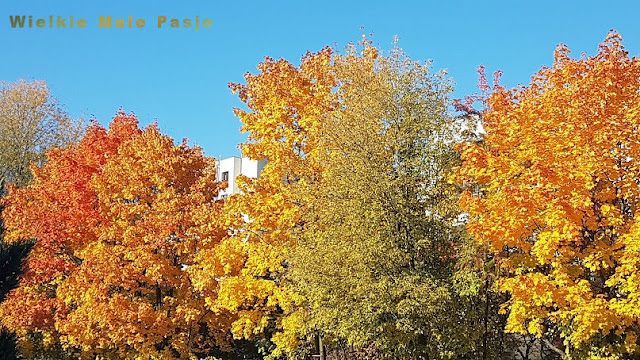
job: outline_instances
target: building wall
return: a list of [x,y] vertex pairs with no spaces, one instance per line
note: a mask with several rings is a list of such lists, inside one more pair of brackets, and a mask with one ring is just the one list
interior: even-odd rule
[[243,157],[231,157],[218,161],[217,174],[218,181],[227,180],[229,185],[226,189],[221,191],[218,198],[222,198],[239,192],[236,182],[236,180],[239,175],[243,175],[251,178],[255,178],[259,177],[260,173],[266,164],[266,160],[258,161]]
[[262,161],[254,160],[246,158],[241,158],[241,174],[251,178],[257,178],[264,167],[266,165],[266,161]]

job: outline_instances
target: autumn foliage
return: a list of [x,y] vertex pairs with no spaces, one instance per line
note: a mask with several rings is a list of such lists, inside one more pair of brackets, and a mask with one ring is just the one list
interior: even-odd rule
[[[47,165],[34,169],[34,180],[27,188],[9,190],[5,217],[10,241],[33,238],[38,239],[26,263],[26,271],[17,289],[10,293],[0,309],[4,325],[15,331],[26,344],[27,336],[40,335],[45,346],[57,340],[70,351],[80,351],[84,356],[107,355],[127,358],[141,355],[168,358],[191,354],[192,350],[211,345],[202,341],[214,339],[221,333],[218,328],[202,326],[207,321],[227,321],[228,317],[208,311],[200,294],[194,291],[187,269],[192,265],[201,244],[218,240],[225,233],[212,222],[220,208],[214,201],[220,187],[215,178],[215,163],[197,148],[190,148],[185,144],[175,146],[171,138],[160,134],[155,126],[139,130],[135,116],[119,112],[107,130],[94,123],[76,146],[49,152]],[[224,343],[224,336],[219,336],[214,343]]]
[[[247,104],[248,110],[235,109],[243,125],[242,130],[249,133],[249,142],[242,146],[243,154],[257,160],[267,160],[267,164],[257,179],[240,178],[239,185],[243,193],[231,197],[225,205],[222,215],[226,225],[232,229],[232,234],[221,243],[206,250],[200,255],[202,270],[194,274],[203,290],[212,309],[224,309],[235,314],[238,318],[233,324],[232,331],[235,337],[252,338],[272,333],[276,348],[274,356],[297,348],[304,323],[303,315],[295,305],[300,302],[299,295],[284,286],[282,277],[288,265],[288,252],[295,242],[291,231],[300,224],[300,205],[292,190],[300,182],[310,181],[318,172],[317,149],[322,121],[332,110],[332,89],[335,85],[331,64],[333,51],[328,47],[317,53],[309,53],[303,57],[300,66],[296,67],[284,59],[277,60],[268,58],[258,66],[260,74],[245,74],[246,85],[230,84],[231,89]],[[210,286],[216,277],[223,279],[215,286]]]
[[[640,164],[640,60],[627,54],[617,33],[611,31],[595,56],[572,59],[564,44],[556,49],[553,66],[541,68],[529,85],[509,89],[481,78],[482,95],[455,102],[449,98],[453,86],[445,72],[432,72],[430,63],[414,62],[397,47],[385,53],[366,38],[342,52],[330,47],[303,56],[298,67],[285,59],[266,58],[243,84],[229,84],[244,106],[235,110],[249,139],[241,148],[244,157],[268,161],[258,178],[238,177],[240,193],[224,198],[217,195],[227,184],[216,177],[216,160],[184,142],[177,144],[153,125],[140,129],[136,116],[119,111],[107,129],[94,121],[77,142],[51,143],[45,154],[15,162],[16,170],[32,159],[31,175],[21,172],[0,202],[7,243],[33,243],[18,284],[0,305],[0,325],[16,334],[22,354],[28,358],[131,359],[181,359],[228,355],[243,343],[270,359],[297,358],[331,351],[354,354],[354,358],[477,359],[527,358],[533,343],[547,359],[623,359],[637,357],[640,326]],[[471,107],[478,99],[484,104],[480,111]],[[73,134],[73,120],[64,129]]]
[[470,216],[468,230],[478,241],[488,245],[497,256],[502,275],[498,283],[499,289],[512,295],[505,308],[509,315],[506,331],[528,333],[541,337],[559,334],[564,340],[564,353],[582,357],[611,356],[622,353],[635,353],[638,333],[640,296],[638,202],[640,198],[638,158],[640,154],[640,59],[630,57],[621,44],[621,37],[612,31],[594,57],[570,58],[568,50],[563,44],[556,49],[553,66],[541,69],[533,78],[530,85],[511,89],[495,87],[484,116],[485,138],[478,144],[468,144],[463,151],[464,164],[458,173],[468,186],[461,204]]
[[96,240],[95,227],[101,220],[97,196],[89,185],[94,174],[99,173],[108,156],[116,153],[119,145],[139,130],[130,117],[120,116],[109,131],[95,125],[89,128],[85,137],[80,143],[66,150],[55,149],[48,152],[48,163],[41,168],[33,167],[34,181],[26,188],[9,188],[9,195],[3,200],[7,207],[3,214],[8,230],[5,237],[8,242],[37,238],[37,242],[29,256],[25,273],[20,282],[20,287],[9,294],[8,299],[2,305],[3,323],[23,336],[28,332],[37,332],[49,337],[55,333],[55,318],[64,312],[61,301],[55,296],[57,285],[79,265],[74,251]]

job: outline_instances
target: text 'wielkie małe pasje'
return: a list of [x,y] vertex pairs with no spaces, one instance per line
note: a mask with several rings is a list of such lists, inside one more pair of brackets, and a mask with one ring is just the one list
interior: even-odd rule
[[[47,17],[39,18],[32,15],[10,15],[9,18],[11,28],[54,28],[61,29],[86,28],[88,23],[87,19],[81,18],[74,18],[74,16],[58,16],[51,15]],[[211,28],[213,24],[213,20],[208,18],[202,19],[198,16],[191,18],[172,18],[162,15],[158,15],[153,21],[149,22],[150,27],[165,28],[180,28],[198,30],[201,28]],[[111,28],[143,28],[147,26],[148,22],[142,18],[135,18],[131,16],[122,17],[118,18],[110,16],[104,16],[100,15],[95,24],[98,28],[110,29]]]

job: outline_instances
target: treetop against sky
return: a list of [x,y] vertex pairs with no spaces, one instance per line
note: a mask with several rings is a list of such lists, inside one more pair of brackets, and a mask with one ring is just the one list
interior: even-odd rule
[[[485,65],[489,73],[499,69],[504,72],[503,85],[510,86],[526,83],[541,64],[551,64],[553,50],[558,43],[566,43],[577,57],[582,51],[592,55],[611,28],[619,30],[631,55],[638,53],[640,26],[635,19],[640,4],[630,1],[609,2],[606,7],[596,1],[486,2],[462,1],[454,5],[433,1],[404,1],[391,3],[383,1],[336,1],[306,2],[274,0],[233,3],[194,1],[177,3],[173,1],[133,2],[118,1],[101,4],[82,2],[31,1],[3,3],[0,27],[0,49],[13,55],[0,60],[0,80],[13,81],[19,78],[45,79],[52,92],[73,116],[95,117],[105,125],[120,107],[136,113],[143,124],[157,120],[163,130],[175,138],[188,137],[212,156],[238,155],[237,145],[245,140],[245,135],[239,133],[240,122],[233,114],[233,107],[243,106],[227,87],[228,82],[242,82],[244,72],[256,73],[256,65],[265,57],[297,59],[307,51],[318,51],[328,44],[341,49],[350,42],[358,41],[362,33],[374,33],[373,42],[384,49],[392,48],[392,39],[397,35],[401,46],[416,60],[434,59],[434,69],[446,68],[456,84],[455,97],[461,97],[475,91],[477,65]],[[11,28],[10,16],[30,16],[34,19],[65,18],[67,28]],[[112,28],[99,28],[99,16],[112,16]],[[84,28],[68,28],[70,18],[87,20]],[[124,19],[126,28],[116,28],[116,19]],[[168,19],[159,29],[156,25],[161,15]],[[171,27],[171,19],[178,19],[180,28]],[[194,31],[196,16],[201,21],[199,30]],[[204,19],[212,19],[212,27],[203,26]],[[191,19],[192,26],[186,29],[184,19]],[[140,18],[145,22],[144,28],[136,25]],[[132,27],[127,26],[129,17],[133,18]]]

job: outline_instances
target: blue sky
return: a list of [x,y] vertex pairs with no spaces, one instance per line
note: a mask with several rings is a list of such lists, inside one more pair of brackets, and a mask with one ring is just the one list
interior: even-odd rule
[[[456,98],[475,91],[477,65],[484,64],[490,73],[498,69],[504,72],[502,84],[509,86],[528,83],[531,75],[543,65],[551,65],[554,47],[561,42],[567,44],[577,58],[582,51],[592,55],[611,28],[620,32],[631,55],[640,55],[640,2],[630,1],[305,1],[258,0],[254,1],[65,1],[3,0],[0,8],[0,80],[11,81],[21,78],[45,79],[53,93],[73,116],[93,116],[106,125],[120,107],[136,113],[143,124],[157,120],[162,130],[178,140],[184,137],[203,147],[208,155],[225,157],[240,154],[236,146],[246,138],[239,132],[240,122],[232,113],[233,107],[242,105],[227,87],[228,82],[242,82],[244,72],[256,72],[256,66],[264,56],[288,59],[296,64],[305,52],[336,44],[341,48],[350,41],[358,41],[362,32],[374,33],[373,41],[383,48],[389,48],[395,34],[401,39],[399,45],[415,60],[433,59],[435,69],[446,68],[456,84]],[[87,19],[85,29],[11,29],[9,15],[31,15],[35,18],[47,18],[51,15]],[[157,15],[180,19],[211,18],[214,25],[207,30],[156,28]],[[146,28],[98,29],[98,16],[145,18]]]

